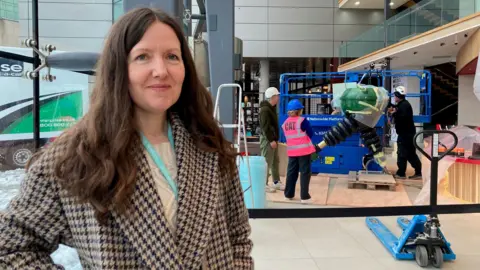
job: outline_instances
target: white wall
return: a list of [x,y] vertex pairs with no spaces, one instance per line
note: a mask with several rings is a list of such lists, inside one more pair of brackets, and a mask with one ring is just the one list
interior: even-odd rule
[[473,89],[474,75],[460,75],[458,85],[458,125],[465,125],[480,126],[480,118],[477,112],[480,107],[480,102],[474,94]]
[[[58,50],[70,50],[91,51],[96,52],[100,51],[103,45],[104,39],[112,23],[112,0],[39,0],[39,26],[40,46],[47,43],[55,45]],[[31,0],[19,0],[19,7],[20,31],[20,40],[31,37],[32,33],[32,21]]]
[[0,46],[5,46],[14,47],[18,46],[18,42],[19,26],[18,22],[8,20],[0,19]]
[[[329,57],[338,56],[338,49],[342,41],[348,41],[383,21],[383,10],[352,10],[338,9],[338,0],[235,0],[235,36],[243,40],[243,51],[244,57]],[[192,7],[193,13],[198,14],[199,12],[196,1],[192,1],[194,6]],[[196,23],[192,23],[194,28]]]

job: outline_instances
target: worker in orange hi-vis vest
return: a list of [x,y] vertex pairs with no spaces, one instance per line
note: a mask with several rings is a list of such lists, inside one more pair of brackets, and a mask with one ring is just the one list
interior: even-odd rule
[[292,200],[295,195],[295,188],[299,172],[300,172],[300,186],[301,190],[300,194],[301,202],[305,204],[311,202],[311,197],[309,193],[309,186],[311,175],[311,155],[319,150],[312,142],[313,131],[307,118],[301,117],[304,107],[298,99],[294,99],[289,102],[287,106],[287,110],[289,116],[282,125],[283,132],[286,138],[288,161],[287,176],[284,194],[287,200]]

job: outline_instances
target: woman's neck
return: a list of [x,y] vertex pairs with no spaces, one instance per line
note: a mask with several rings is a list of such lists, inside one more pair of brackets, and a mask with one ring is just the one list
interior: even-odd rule
[[164,142],[168,142],[168,129],[167,114],[166,112],[158,114],[154,114],[139,110],[135,111],[135,119],[139,129],[142,134],[148,139],[151,144],[158,144]]

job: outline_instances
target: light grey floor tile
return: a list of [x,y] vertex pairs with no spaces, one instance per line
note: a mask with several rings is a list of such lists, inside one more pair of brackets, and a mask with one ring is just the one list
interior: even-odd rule
[[320,270],[349,270],[353,269],[358,270],[385,270],[385,267],[373,258],[366,257],[364,258],[319,258],[315,259],[316,263]]
[[318,270],[317,265],[313,259],[260,259],[255,261],[255,269],[258,270]]

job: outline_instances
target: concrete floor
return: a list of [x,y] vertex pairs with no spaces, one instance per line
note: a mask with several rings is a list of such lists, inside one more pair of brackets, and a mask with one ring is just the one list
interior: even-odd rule
[[[389,269],[393,270],[426,269],[420,267],[413,261],[396,261],[365,225],[365,218],[331,218],[326,219],[261,219],[251,220],[252,232],[252,238],[254,243],[253,256],[257,270],[269,270],[273,269],[284,270],[290,269],[295,270],[342,270],[353,269],[384,270]],[[480,214],[446,215],[440,216],[442,230],[457,256],[457,261],[445,263],[443,269],[468,270],[474,270],[479,269],[480,261],[480,235],[477,231],[480,224]],[[401,230],[396,224],[396,217],[381,217],[382,222],[397,235],[401,235]],[[428,269],[434,269],[431,265]]]

